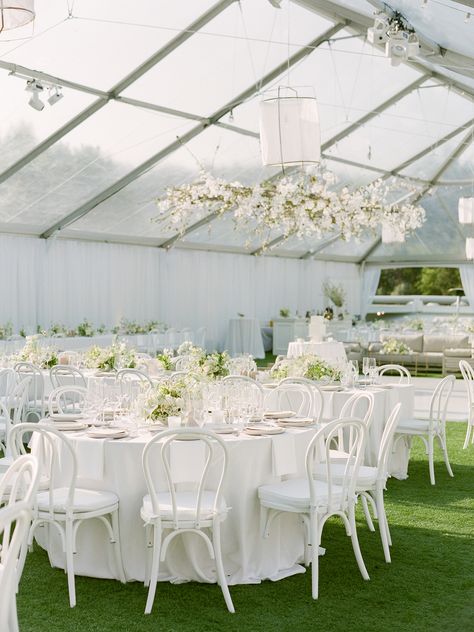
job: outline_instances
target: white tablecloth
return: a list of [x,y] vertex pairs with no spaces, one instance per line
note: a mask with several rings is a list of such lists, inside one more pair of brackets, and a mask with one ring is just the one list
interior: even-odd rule
[[228,331],[225,344],[225,348],[232,357],[243,353],[251,354],[254,358],[265,358],[265,354],[259,321],[255,318],[233,318],[229,320]]
[[289,343],[287,355],[288,358],[295,358],[304,355],[314,355],[318,356],[324,360],[336,364],[347,362],[347,358],[343,343],[341,342],[315,342],[295,341]]
[[[260,515],[257,488],[261,485],[281,480],[275,475],[292,469],[292,464],[297,464],[296,475],[304,476],[304,457],[307,446],[314,433],[314,429],[288,429],[285,434],[272,437],[224,436],[229,450],[229,465],[223,493],[228,505],[232,508],[222,528],[222,544],[224,565],[230,584],[255,583],[268,578],[276,580],[305,570],[298,563],[303,555],[303,533],[300,519],[293,515],[286,515],[274,522],[268,539],[261,538]],[[147,431],[135,438],[117,441],[109,440],[101,441],[68,433],[71,440],[81,444],[76,451],[79,458],[79,474],[89,473],[91,477],[80,482],[90,488],[114,491],[120,498],[119,516],[122,556],[127,579],[143,581],[145,564],[145,530],[139,513],[143,495],[147,493],[141,462],[142,451],[146,442],[151,436]],[[199,581],[215,581],[214,565],[202,540],[191,534],[185,534],[171,543],[166,562],[161,567],[160,579],[191,579]],[[75,566],[76,574],[104,578],[115,577],[114,562],[103,525],[94,520],[83,523],[79,529]],[[49,553],[54,566],[64,567],[60,542],[54,530],[51,530]],[[45,546],[47,541],[46,534],[39,528],[38,541]],[[273,439],[279,442],[274,446]]]

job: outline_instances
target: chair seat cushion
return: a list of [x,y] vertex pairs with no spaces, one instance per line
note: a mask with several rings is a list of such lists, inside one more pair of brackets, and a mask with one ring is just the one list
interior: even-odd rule
[[[92,490],[76,488],[74,495],[73,508],[74,512],[82,512],[95,511],[117,505],[119,501],[118,497],[112,492],[100,490]],[[57,488],[53,490],[53,509],[55,513],[64,513],[66,510],[66,504],[69,488]],[[37,503],[39,511],[49,511],[49,501],[50,495],[48,491],[37,493]]]
[[[310,503],[310,499],[309,484],[307,478],[296,478],[273,484],[260,486],[258,489],[258,495],[261,503],[272,507],[279,506],[284,507],[287,511],[304,512],[309,511]],[[322,506],[327,505],[328,491],[328,484],[324,481],[315,480],[317,505]],[[332,499],[337,502],[341,500],[342,490],[341,486],[332,485]]]
[[422,419],[418,419],[414,418],[412,419],[404,420],[399,422],[396,429],[396,433],[401,434],[407,433],[408,434],[427,433],[429,430],[430,424],[428,420]]
[[[368,466],[360,466],[357,478],[356,488],[369,488],[375,484],[377,477],[377,468]],[[334,482],[340,484],[344,478],[346,464],[343,462],[332,462],[330,467],[331,477]],[[315,466],[314,471],[315,476],[322,479],[326,478],[327,474],[326,465],[322,464]]]
[[[175,494],[176,500],[178,519],[185,520],[192,520],[196,515],[197,493],[193,491],[182,491]],[[214,507],[216,494],[214,491],[204,491],[202,495],[200,517],[201,520],[207,520],[212,518],[216,515],[226,513],[228,509],[224,498],[221,496],[217,511],[214,511]],[[159,492],[158,498],[161,516],[162,519],[173,519],[173,511],[171,495],[169,492]],[[141,513],[143,520],[151,520],[157,517],[153,510],[150,495],[146,495],[143,499]]]

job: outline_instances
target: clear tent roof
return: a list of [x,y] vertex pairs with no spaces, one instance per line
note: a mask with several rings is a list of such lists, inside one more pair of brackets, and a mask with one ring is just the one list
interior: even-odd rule
[[[213,0],[140,0],[130,3],[109,0],[36,0],[35,23],[0,35],[0,88],[4,97],[0,103],[0,232],[110,241],[251,253],[260,252],[262,236],[237,232],[230,217],[196,214],[196,227],[181,237],[156,220],[156,202],[167,186],[190,182],[203,167],[223,177],[251,184],[279,173],[275,168],[262,167],[258,134],[258,109],[262,91],[283,84],[312,87],[318,99],[324,160],[341,185],[358,186],[383,176],[396,185],[398,179],[409,179],[423,195],[418,202],[427,210],[427,222],[403,244],[382,244],[379,235],[367,235],[358,241],[343,242],[332,234],[319,239],[283,238],[276,230],[267,236],[274,246],[265,255],[357,261],[454,262],[464,259],[464,240],[470,230],[457,224],[457,202],[460,195],[472,195],[474,177],[472,135],[474,116],[474,18],[467,18],[473,3],[450,0],[422,2],[361,0]],[[374,13],[385,5],[401,12],[416,30],[422,44],[420,56],[393,68],[381,48],[369,44],[365,35]],[[63,99],[39,112],[29,107],[25,84],[29,77],[62,86]],[[301,51],[305,53],[288,69],[285,62]]]

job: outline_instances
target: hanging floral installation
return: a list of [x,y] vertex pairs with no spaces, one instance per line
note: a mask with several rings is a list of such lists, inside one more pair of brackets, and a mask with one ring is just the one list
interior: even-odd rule
[[391,189],[381,180],[350,190],[347,186],[337,190],[331,187],[335,182],[335,177],[331,172],[313,168],[276,179],[263,181],[253,186],[246,186],[238,182],[228,182],[202,170],[199,178],[192,183],[168,188],[164,197],[157,201],[160,214],[154,220],[165,223],[168,229],[181,234],[200,217],[199,210],[221,215],[232,214],[236,229],[247,233],[251,232],[262,238],[264,247],[268,246],[270,230],[276,229],[286,237],[295,236],[299,238],[312,237],[320,238],[324,235],[337,231],[344,240],[360,237],[367,230],[377,232],[383,226],[392,226],[406,235],[422,226],[425,220],[424,208],[407,203],[399,204],[388,203],[387,198]]

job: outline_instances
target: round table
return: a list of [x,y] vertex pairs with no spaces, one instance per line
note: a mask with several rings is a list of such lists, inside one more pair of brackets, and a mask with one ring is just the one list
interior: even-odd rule
[[[299,563],[303,554],[303,532],[300,518],[294,515],[286,515],[272,525],[270,537],[265,539],[261,537],[260,514],[257,489],[260,485],[278,481],[285,473],[304,477],[304,456],[308,444],[315,432],[315,428],[297,429],[292,428],[277,436],[250,437],[246,435],[222,435],[228,448],[229,460],[227,475],[223,489],[223,495],[231,509],[222,527],[222,545],[224,566],[230,584],[257,583],[264,579],[276,580],[305,571]],[[152,435],[147,431],[141,431],[138,436],[123,440],[97,440],[78,433],[68,433],[68,438],[74,443],[78,460],[78,486],[114,491],[120,499],[119,516],[122,557],[127,580],[144,580],[146,546],[144,526],[139,513],[143,495],[147,493],[141,462],[143,448]],[[170,543],[166,562],[160,566],[160,580],[177,580],[215,581],[215,570],[202,539],[192,534],[184,534]],[[103,525],[99,521],[91,520],[81,525],[78,534],[75,574],[103,578],[115,578],[114,562]],[[49,540],[45,529],[38,529],[37,536],[39,543],[47,548],[53,565],[64,568],[64,561],[60,541],[54,529],[50,530]]]

